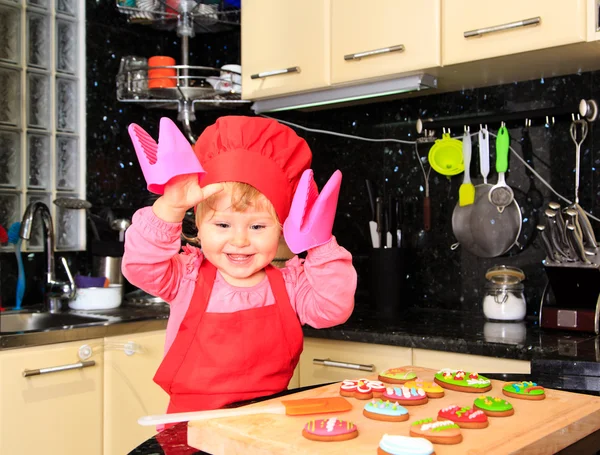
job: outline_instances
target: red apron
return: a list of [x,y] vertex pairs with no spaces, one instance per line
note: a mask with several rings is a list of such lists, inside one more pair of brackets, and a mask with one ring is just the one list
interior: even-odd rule
[[228,313],[207,313],[206,310],[216,275],[216,268],[205,259],[201,264],[195,289],[191,302],[174,341],[153,378],[171,397],[167,413],[185,412],[220,408],[228,404],[281,392],[287,388],[303,348],[303,335],[301,325],[289,299],[281,272],[270,264],[265,270],[275,298],[274,305]]

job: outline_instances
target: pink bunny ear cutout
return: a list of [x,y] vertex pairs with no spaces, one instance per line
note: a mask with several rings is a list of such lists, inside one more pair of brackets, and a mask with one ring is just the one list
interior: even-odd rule
[[326,243],[331,239],[333,226],[342,178],[341,172],[337,169],[319,194],[313,178],[313,171],[309,169],[304,171],[294,195],[289,215],[284,224],[284,237],[289,248],[295,254]]
[[159,128],[159,140],[157,144],[147,132],[137,124],[132,124],[127,128],[131,138],[149,191],[156,194],[162,195],[166,183],[175,176],[189,174],[198,174],[199,181],[205,173],[191,145],[172,120],[163,116],[160,121]]

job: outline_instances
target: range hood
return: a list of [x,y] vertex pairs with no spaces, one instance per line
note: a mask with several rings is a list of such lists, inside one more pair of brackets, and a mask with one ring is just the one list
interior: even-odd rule
[[255,101],[252,106],[255,113],[272,112],[307,108],[348,102],[392,95],[432,88],[437,88],[437,78],[428,74],[418,74],[394,79],[364,83],[359,85],[336,87],[323,89],[311,92]]

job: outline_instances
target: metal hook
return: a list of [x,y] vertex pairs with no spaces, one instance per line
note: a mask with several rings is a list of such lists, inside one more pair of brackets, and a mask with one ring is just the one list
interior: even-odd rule
[[465,133],[469,133],[470,131],[470,127],[468,125],[464,125],[464,131]]

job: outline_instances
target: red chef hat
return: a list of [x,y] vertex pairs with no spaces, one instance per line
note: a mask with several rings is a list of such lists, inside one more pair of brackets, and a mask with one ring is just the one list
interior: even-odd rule
[[223,116],[202,132],[195,145],[195,153],[206,172],[201,181],[201,186],[219,182],[234,181],[250,184],[267,197],[274,207],[281,224],[288,216],[293,196],[303,171],[310,167],[312,154],[306,141],[298,136],[292,129],[274,120],[260,117],[232,116]]

